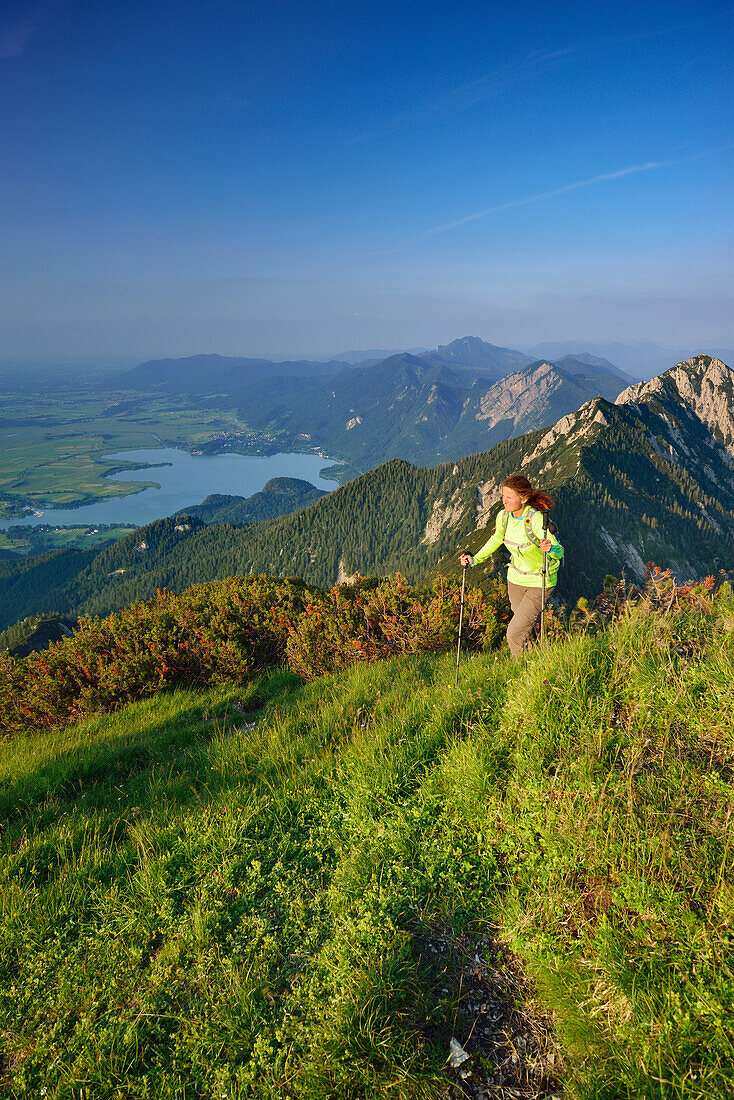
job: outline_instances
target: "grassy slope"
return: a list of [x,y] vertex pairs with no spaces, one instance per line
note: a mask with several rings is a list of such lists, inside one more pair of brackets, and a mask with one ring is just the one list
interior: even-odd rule
[[8,1096],[89,1097],[447,1097],[445,1062],[451,1033],[473,1049],[454,988],[444,997],[415,946],[440,929],[477,938],[491,926],[525,959],[556,1019],[566,1057],[566,1096],[725,1098],[734,1088],[734,1002],[731,766],[734,759],[734,613],[729,605],[710,616],[662,617],[637,610],[610,633],[558,643],[516,665],[490,654],[467,660],[455,689],[452,656],[408,658],[362,667],[307,685],[280,671],[246,688],[171,693],[46,738],[29,737],[0,745],[1,895],[0,993],[4,1086]]

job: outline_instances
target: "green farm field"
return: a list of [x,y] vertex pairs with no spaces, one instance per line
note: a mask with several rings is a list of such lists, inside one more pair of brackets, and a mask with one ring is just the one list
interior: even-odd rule
[[24,510],[80,506],[127,495],[156,484],[154,477],[123,483],[104,479],[113,469],[135,469],[131,464],[116,463],[102,457],[120,451],[170,446],[192,449],[225,432],[240,433],[248,429],[231,408],[201,407],[155,396],[118,400],[94,392],[71,395],[67,391],[32,395],[17,393],[0,395],[0,516],[21,516]]
[[0,531],[0,552],[5,551],[21,556],[44,553],[51,550],[82,549],[99,549],[130,533],[134,528],[126,525],[97,527],[81,525],[74,527],[31,527],[20,524],[5,531]]

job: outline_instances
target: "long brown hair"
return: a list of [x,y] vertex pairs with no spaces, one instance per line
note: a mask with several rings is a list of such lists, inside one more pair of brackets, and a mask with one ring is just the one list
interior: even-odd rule
[[549,511],[555,504],[554,499],[547,493],[535,490],[527,478],[519,474],[514,474],[509,476],[503,481],[502,486],[507,487],[518,493],[524,500],[526,504],[542,512]]

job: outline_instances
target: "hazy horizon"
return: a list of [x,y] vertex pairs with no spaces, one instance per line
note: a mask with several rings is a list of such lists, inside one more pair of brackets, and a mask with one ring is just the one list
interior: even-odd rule
[[[0,358],[0,371],[8,375],[30,371],[38,375],[53,374],[72,376],[90,373],[111,373],[125,371],[148,361],[204,357],[210,355],[245,359],[260,358],[276,363],[291,360],[309,360],[318,361],[341,360],[356,362],[359,355],[365,359],[403,353],[420,354],[438,347],[425,345],[379,349],[342,349],[334,353],[307,355],[296,352],[291,355],[280,355],[243,351],[230,356],[208,349],[202,349],[183,356],[136,356],[121,358],[107,356],[75,357],[54,359],[26,358]],[[651,377],[682,360],[701,353],[721,357],[734,370],[734,348],[722,348],[706,344],[694,346],[668,347],[644,339],[639,341],[540,341],[535,345],[501,345],[540,359],[587,353],[605,357],[616,366],[632,372],[639,370]],[[466,333],[445,342],[473,337],[477,334]]]

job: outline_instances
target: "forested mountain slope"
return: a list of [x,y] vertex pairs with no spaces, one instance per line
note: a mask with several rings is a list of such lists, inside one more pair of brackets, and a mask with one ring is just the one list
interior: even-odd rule
[[105,384],[181,395],[206,403],[216,395],[229,397],[250,429],[300,448],[304,439],[347,464],[340,476],[357,474],[395,457],[426,465],[488,449],[499,441],[548,425],[596,395],[613,400],[629,379],[606,361],[566,357],[562,364],[532,362],[526,354],[495,346],[474,337],[465,337],[421,355],[399,353],[376,363],[352,365],[335,362],[323,364],[305,362],[275,363],[263,360],[203,356],[147,362]]
[[261,491],[246,498],[241,496],[224,494],[211,494],[200,504],[181,510],[181,514],[193,516],[208,524],[219,523],[246,524],[279,517],[306,507],[325,496],[326,492],[317,488],[309,482],[295,478],[280,477],[269,480]]
[[[646,561],[672,567],[680,578],[734,569],[734,492],[731,475],[734,461],[724,442],[732,408],[731,371],[719,362],[702,356],[667,373],[651,390],[614,405],[598,397],[551,427],[500,443],[488,452],[431,468],[418,468],[397,459],[359,477],[299,513],[245,527],[191,523],[189,531],[173,520],[158,521],[92,556],[52,555],[16,574],[11,563],[0,563],[6,577],[3,626],[26,615],[47,611],[105,613],[166,587],[178,590],[197,581],[251,573],[302,577],[325,588],[356,573],[367,575],[400,571],[414,581],[441,571],[456,572],[459,549],[475,550],[485,541],[499,507],[500,483],[507,473],[518,470],[556,495],[555,517],[566,552],[557,592],[568,600],[597,593],[607,572],[642,580]],[[695,412],[697,386],[706,407],[720,409],[710,426]],[[684,400],[668,392],[677,378],[688,378],[694,396]],[[491,565],[476,571],[476,582]]]

